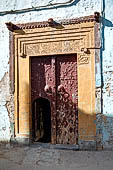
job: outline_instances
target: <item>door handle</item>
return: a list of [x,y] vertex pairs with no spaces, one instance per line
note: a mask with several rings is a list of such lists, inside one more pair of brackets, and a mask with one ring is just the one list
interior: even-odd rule
[[61,85],[63,84],[59,85],[57,91],[58,89],[59,94],[63,95],[66,99],[67,98],[69,97],[69,93],[67,92],[66,91],[63,85]]
[[52,89],[50,85],[45,85],[44,90],[46,93],[50,93],[51,94],[52,93]]
[[59,85],[57,90],[59,91],[57,92],[61,92],[64,93],[65,91],[64,87],[61,83],[61,85]]

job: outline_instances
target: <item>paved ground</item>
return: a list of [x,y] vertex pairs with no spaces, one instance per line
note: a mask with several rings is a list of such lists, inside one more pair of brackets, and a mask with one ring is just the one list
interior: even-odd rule
[[47,147],[32,145],[33,146],[15,147],[10,147],[7,149],[0,149],[0,170],[113,170],[113,151],[76,151],[68,150],[48,149]]

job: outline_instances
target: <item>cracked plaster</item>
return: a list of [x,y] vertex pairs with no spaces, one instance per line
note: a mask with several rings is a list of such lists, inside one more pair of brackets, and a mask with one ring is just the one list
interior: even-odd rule
[[[13,96],[10,92],[10,88],[9,86],[10,82],[9,75],[9,32],[5,26],[5,22],[22,23],[40,21],[48,20],[48,18],[54,18],[55,20],[60,19],[72,18],[89,15],[93,14],[96,11],[101,12],[100,5],[101,1],[95,0],[96,1],[90,0],[81,0],[76,4],[71,6],[54,9],[49,9],[17,14],[10,14],[2,16],[0,14],[0,141],[9,141],[11,137],[12,130],[11,132],[11,122],[14,123],[14,118],[13,114],[14,112],[13,101]],[[104,21],[103,36],[104,44],[104,48],[102,52],[102,68],[103,82],[102,97],[103,101],[102,106],[103,113],[102,114],[99,107],[97,118],[97,131],[100,135],[100,139],[104,147],[107,147],[108,145],[113,146],[113,137],[112,139],[113,133],[113,64],[112,60],[113,52],[112,54],[113,48],[113,43],[112,39],[113,35],[113,13],[112,9],[113,1],[109,0],[105,3],[105,19],[108,21]],[[17,9],[26,8],[39,5],[45,5],[49,3],[54,3],[60,1],[54,0],[50,1],[44,0],[45,1],[37,0],[29,0],[29,4],[26,0],[21,1],[17,0],[5,0],[1,2],[0,7],[0,11],[7,10],[12,10]],[[96,82],[97,86],[100,86],[100,77],[97,71],[97,80]],[[103,117],[101,114],[105,115],[106,121],[103,121]],[[65,2],[64,0],[59,2]]]

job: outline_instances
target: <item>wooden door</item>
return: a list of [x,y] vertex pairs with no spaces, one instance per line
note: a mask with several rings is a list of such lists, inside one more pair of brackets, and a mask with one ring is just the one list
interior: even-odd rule
[[78,99],[77,98],[78,94],[77,81],[77,57],[74,55],[64,55],[62,56],[58,56],[56,60],[57,70],[57,101],[56,99],[57,103],[57,143],[64,144],[76,144],[77,136],[77,128],[78,130],[77,123],[77,103]]
[[[31,99],[33,106],[35,102],[36,101],[41,98],[44,99],[48,100],[50,102],[51,110],[51,141],[52,143],[56,143],[56,90],[55,73],[55,58],[53,57],[32,57],[31,60]],[[38,122],[37,118],[39,117],[37,111],[35,111],[34,114],[32,112],[32,119],[33,126],[32,124],[34,136],[36,137],[36,134],[38,130],[37,127],[38,127],[37,122]],[[38,108],[38,107],[39,106],[35,107]],[[37,110],[36,108],[35,110]],[[38,105],[38,102],[37,103]]]
[[[76,55],[58,55],[60,56],[50,57],[35,57],[31,59],[31,86],[32,102],[41,97],[42,98],[48,99],[50,101],[51,111],[51,141],[52,143],[65,144],[76,144],[77,138],[77,128],[78,130],[77,123],[77,98],[78,94],[77,81],[77,59]],[[35,121],[38,122],[36,119],[36,115],[35,117]],[[35,130],[36,132],[36,127]]]

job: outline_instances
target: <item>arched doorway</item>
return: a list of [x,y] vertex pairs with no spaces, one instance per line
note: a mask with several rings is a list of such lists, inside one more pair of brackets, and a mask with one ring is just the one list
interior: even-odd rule
[[32,105],[32,127],[33,137],[33,141],[41,142],[45,142],[46,143],[51,142],[51,111],[50,104],[49,100],[48,100],[44,98],[38,98],[35,100],[34,101]]

